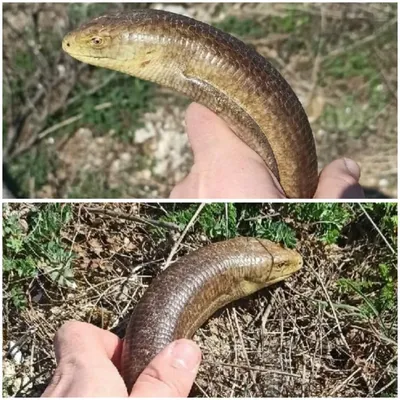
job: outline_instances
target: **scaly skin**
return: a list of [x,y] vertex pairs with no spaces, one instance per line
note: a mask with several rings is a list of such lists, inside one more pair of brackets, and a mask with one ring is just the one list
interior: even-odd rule
[[259,155],[279,181],[287,196],[293,198],[312,198],[318,183],[317,159],[314,140],[308,120],[303,108],[290,86],[274,67],[263,57],[239,40],[206,24],[184,16],[163,11],[146,9],[139,9],[110,16],[99,17],[68,34],[63,41],[63,49],[73,57],[89,64],[115,70],[160,84],[173,89],[208,107],[226,121],[238,137]]
[[239,237],[209,245],[181,258],[168,268],[153,281],[134,309],[125,336],[122,354],[122,375],[129,391],[139,375],[154,357],[171,342],[180,338],[191,338],[197,329],[216,311],[230,302],[249,295],[263,288],[285,279],[302,267],[302,257],[296,252],[282,247],[265,239]]

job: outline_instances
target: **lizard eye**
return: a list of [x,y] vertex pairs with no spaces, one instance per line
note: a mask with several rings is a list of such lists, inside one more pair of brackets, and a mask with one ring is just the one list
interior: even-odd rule
[[102,38],[98,36],[95,36],[91,38],[91,42],[94,46],[98,46],[103,44],[103,40]]

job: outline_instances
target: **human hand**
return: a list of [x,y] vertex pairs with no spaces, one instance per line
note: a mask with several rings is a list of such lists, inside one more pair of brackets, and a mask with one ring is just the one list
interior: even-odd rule
[[[122,340],[112,333],[86,323],[71,321],[63,325],[56,334],[55,341],[55,351],[58,365],[51,381],[42,396],[47,397],[128,397],[126,386],[119,372],[122,347]],[[170,344],[159,354],[152,361],[139,377],[130,393],[129,397],[187,397],[194,381],[201,358],[200,350],[194,342],[186,339],[180,339]]]
[[[224,121],[208,109],[198,104],[194,103],[189,106],[186,116],[187,131],[194,155],[194,164],[189,174],[179,183],[175,187],[170,194],[170,198],[263,198],[286,198],[277,180],[265,165],[261,158],[235,135]],[[359,166],[353,161],[349,159],[339,159],[326,166],[321,172],[315,198],[364,198],[363,190],[358,183],[360,172]]]

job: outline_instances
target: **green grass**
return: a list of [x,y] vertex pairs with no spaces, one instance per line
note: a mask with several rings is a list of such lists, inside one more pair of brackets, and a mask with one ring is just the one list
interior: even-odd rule
[[[141,117],[145,111],[150,111],[154,87],[152,83],[122,74],[99,68],[91,68],[90,80],[79,81],[77,85],[72,92],[70,98],[79,99],[69,106],[67,112],[62,114],[64,118],[83,113],[83,118],[69,128],[74,130],[81,126],[89,127],[97,135],[109,134],[111,130],[117,138],[123,141],[132,141],[136,130],[144,124]],[[71,26],[75,27],[92,18],[108,12],[118,10],[118,7],[108,4],[73,3],[68,6],[68,13]],[[93,82],[100,83],[109,81],[107,85],[91,94],[86,94],[93,88]],[[111,107],[97,111],[94,107],[106,103],[111,103]],[[60,116],[55,115],[54,120],[49,120],[49,125],[56,123]]]
[[227,16],[221,21],[215,24],[215,27],[240,38],[245,41],[251,39],[267,39],[270,34],[289,34],[289,36],[283,44],[284,52],[289,55],[294,51],[298,51],[305,48],[304,36],[308,36],[312,25],[312,19],[309,14],[300,12],[295,8],[287,10],[286,15],[280,16],[276,16],[272,15],[266,18],[261,21],[256,18],[240,18],[236,16]]
[[61,286],[74,287],[72,265],[74,256],[66,247],[61,238],[61,229],[71,220],[72,212],[71,204],[44,204],[31,209],[25,220],[20,220],[16,213],[9,212],[8,205],[3,205],[3,282],[6,287],[5,294],[12,302],[16,308],[24,308],[26,304],[26,298],[25,293],[28,289],[32,279],[42,275]]
[[396,340],[397,334],[397,272],[393,264],[384,264],[378,264],[377,268],[369,269],[366,274],[358,279],[343,278],[338,280],[337,284],[339,293],[341,293],[345,303],[352,306],[359,319],[365,321],[370,321],[373,325],[375,320],[380,327],[380,331],[389,339]]
[[68,6],[68,16],[71,26],[77,26],[82,23],[86,20],[104,14],[110,10],[110,3],[70,3]]
[[[364,204],[365,213],[358,204],[320,203],[265,204],[227,203],[211,203],[204,206],[191,228],[190,232],[204,235],[212,240],[223,240],[238,236],[252,236],[269,239],[291,248],[295,247],[299,240],[311,240],[326,245],[343,245],[348,239],[346,234],[357,226],[363,226],[363,230],[358,234],[376,237],[379,231],[395,249],[397,238],[397,205],[393,203]],[[16,305],[21,306],[26,282],[42,273],[57,284],[63,286],[73,286],[73,255],[64,245],[60,233],[64,226],[70,222],[72,217],[72,207],[68,204],[45,204],[33,208],[25,220],[29,227],[24,230],[16,214],[8,212],[6,206],[3,224],[3,238],[4,250],[3,266],[5,282],[10,286],[8,292]],[[396,273],[394,255],[387,254],[379,258],[379,265],[356,279],[345,277],[338,282],[338,289],[353,299],[356,295],[361,307],[361,314],[368,317],[393,309],[395,302],[395,281]],[[200,204],[165,204],[166,213],[159,219],[164,221],[176,223],[183,231],[195,213]],[[167,237],[170,233],[164,228],[150,228],[157,237]],[[375,224],[375,228],[367,217],[366,212]]]
[[376,121],[376,117],[389,101],[389,94],[383,90],[381,85],[377,84],[376,86],[368,91],[369,100],[368,104],[364,105],[359,102],[355,96],[350,94],[343,97],[342,102],[338,105],[326,105],[322,116],[326,129],[341,134],[346,137],[357,139],[368,136],[373,132]]
[[250,19],[240,19],[235,16],[227,16],[225,19],[213,25],[217,28],[223,31],[234,35],[240,37],[245,37],[260,38],[265,36],[266,30],[264,25],[258,22]]
[[324,69],[325,73],[337,79],[342,79],[360,76],[369,80],[377,77],[377,72],[370,60],[371,52],[367,49],[361,49],[352,53],[340,55],[335,57],[331,57],[327,59],[324,64]]
[[[29,189],[33,180],[35,188],[40,188],[48,182],[48,173],[57,168],[58,163],[54,157],[54,154],[49,153],[49,152],[45,146],[40,145],[34,151],[23,154],[18,158],[18,162],[14,162],[9,164],[10,175],[19,183],[18,187],[18,191],[15,195],[21,198],[29,198],[30,194]],[[34,176],[31,175],[33,171]]]
[[[67,106],[46,117],[40,128],[40,132],[70,118],[81,115],[79,120],[55,132],[52,137],[67,137],[83,127],[90,128],[95,136],[111,134],[118,140],[124,142],[133,142],[135,131],[143,125],[142,116],[144,112],[151,110],[151,101],[153,94],[154,85],[136,78],[121,74],[116,74],[108,70],[97,68],[88,67],[84,78],[79,80],[69,95],[69,100],[74,100]],[[29,197],[28,188],[34,184],[34,193],[48,182],[48,176],[58,169],[58,164],[54,162],[54,154],[48,154],[48,145],[44,142],[36,146],[34,150],[20,156],[8,165],[11,176],[18,184],[21,190],[17,194],[21,197]],[[12,62],[12,68],[15,72],[9,82],[11,91],[13,95],[13,104],[8,100],[10,96],[4,95],[3,109],[5,113],[9,107],[18,108],[24,108],[27,96],[34,97],[35,93],[26,90],[26,83],[35,72],[41,67],[30,48],[26,46],[18,49]],[[27,34],[34,37],[46,62],[51,66],[59,56],[61,49],[61,38],[52,31],[42,30],[37,34],[32,26],[27,26]],[[67,10],[72,28],[95,16],[100,15],[110,10],[110,4],[77,4],[69,4]],[[109,190],[106,185],[98,184],[100,192],[95,192],[92,177],[88,176],[85,182],[76,182],[73,197],[88,197],[85,189],[92,187],[93,197],[119,197],[120,191]],[[109,103],[109,107],[97,111],[97,106]],[[4,118],[3,123],[3,131],[7,132],[8,124]],[[107,84],[91,93],[95,87],[108,81]],[[118,7],[111,6],[111,9],[118,9]],[[81,178],[86,179],[82,173]]]
[[[204,207],[193,226],[193,230],[198,230],[210,238],[227,239],[238,235],[260,237],[282,243],[285,247],[295,247],[299,238],[311,238],[325,245],[337,245],[347,241],[347,231],[356,230],[359,225],[363,225],[363,232],[359,234],[377,236],[379,230],[392,246],[396,249],[397,235],[397,205],[393,203],[374,203],[362,205],[375,224],[375,228],[358,204],[320,203],[296,203],[281,205],[271,205],[277,213],[269,217],[267,212],[263,217],[263,206],[259,204],[218,204],[208,204]],[[375,268],[368,269],[368,273],[355,278],[343,278],[337,282],[338,290],[349,296],[346,302],[359,310],[361,318],[375,316],[388,336],[394,337],[394,326],[387,327],[382,320],[389,314],[396,312],[397,307],[396,288],[396,255],[389,253],[380,256],[381,263]],[[190,221],[199,205],[173,205],[163,220],[176,223],[183,229]]]
[[[92,81],[79,83],[70,96],[77,99],[70,107],[53,115],[49,116],[43,130],[71,117],[82,114],[82,118],[59,131],[58,135],[69,136],[82,127],[90,128],[95,136],[103,136],[111,133],[117,140],[128,143],[133,141],[135,131],[144,124],[141,117],[144,112],[151,110],[151,101],[154,86],[150,83],[122,74],[113,74],[114,78],[105,86],[92,95],[86,93],[91,89]],[[33,181],[37,190],[48,181],[48,174],[57,168],[53,152],[48,153],[46,143],[42,143],[34,151],[23,154],[14,162],[10,164],[10,172],[15,180],[20,183],[20,197],[30,197],[26,190],[32,181],[32,174],[34,174]],[[77,198],[99,197],[112,198],[119,197],[120,191],[108,189],[107,183],[102,184],[101,176],[105,177],[100,170],[95,180],[89,175],[86,179],[82,173],[73,191],[68,197]],[[94,69],[93,78],[95,82],[104,82],[113,72],[102,69]],[[111,103],[111,107],[97,111],[94,107],[106,103]],[[140,161],[139,157],[136,161]]]
[[[320,85],[328,90],[332,86],[332,82],[340,82],[357,78],[366,85],[359,84],[357,91],[351,90],[333,105],[328,103],[324,109],[321,121],[325,131],[339,133],[346,137],[357,139],[370,134],[370,126],[374,121],[376,114],[390,102],[390,94],[385,87],[385,82],[381,73],[382,66],[376,62],[377,57],[373,46],[379,47],[392,42],[395,28],[384,30],[378,35],[373,45],[367,43],[338,55],[324,58],[334,48],[344,48],[358,42],[354,38],[354,33],[350,27],[345,35],[339,35],[319,36],[318,31],[320,22],[311,15],[295,5],[291,8],[286,8],[285,15],[279,16],[272,15],[263,19],[262,23],[258,18],[250,19],[229,16],[214,26],[244,39],[249,38],[267,38],[269,34],[290,34],[280,49],[281,56],[290,58],[294,53],[298,54],[309,49],[310,44],[316,56],[320,39],[322,44],[319,55],[323,59],[319,76]],[[393,6],[393,15],[397,12]],[[304,39],[311,36],[310,41]],[[359,39],[365,38],[366,34]]]
[[[346,278],[338,280],[338,288],[347,298],[347,302],[357,307],[361,319],[372,320],[375,316],[381,328],[387,337],[395,339],[397,335],[396,317],[397,313],[397,254],[385,254],[382,248],[382,253],[377,261],[377,265],[373,268],[369,268],[357,279],[350,279]],[[397,204],[393,203],[379,203],[375,204],[364,204],[363,207],[370,218],[375,224],[375,228],[365,213],[359,213],[359,221],[366,224],[371,227],[370,235],[375,238],[379,233],[385,238],[395,251],[397,247],[398,218],[397,209]]]
[[297,221],[310,224],[311,229],[318,239],[327,244],[333,244],[338,241],[343,227],[350,222],[351,218],[355,218],[354,208],[352,205],[333,203],[316,203],[310,204],[302,203],[298,204],[294,203],[286,206],[286,211],[288,215],[293,214]]
[[279,33],[292,33],[297,32],[298,34],[300,29],[301,31],[305,26],[309,26],[312,21],[312,17],[308,14],[299,12],[293,9],[287,11],[287,15],[281,17],[279,16],[271,16],[269,19],[268,24],[272,32]]
[[[294,247],[296,242],[294,232],[290,226],[280,221],[273,221],[269,219],[255,218],[254,212],[259,213],[259,205],[236,204],[230,203],[225,204],[221,203],[212,203],[207,205],[203,208],[196,221],[193,229],[198,229],[210,239],[228,239],[238,236],[253,236],[260,237],[283,243],[289,247]],[[183,229],[189,222],[199,206],[195,204],[189,206],[177,204],[173,206],[172,211],[167,216],[160,218],[166,222],[173,222]]]
[[[32,53],[26,50],[25,51],[18,49],[13,60],[11,60],[12,70],[16,73],[6,81],[9,86],[8,90],[6,90],[7,86],[3,86],[3,112],[6,112],[9,107],[21,107],[26,96],[24,84],[24,79],[21,79],[21,76],[24,77],[34,73],[36,68],[35,59]],[[3,119],[3,143],[6,136],[8,128],[6,119]],[[12,94],[12,98],[8,92],[9,90]]]
[[270,33],[295,33],[299,34],[299,30],[303,33],[304,28],[310,27],[312,20],[310,14],[304,13],[295,8],[287,10],[286,15],[280,16],[271,15],[266,18],[262,22],[255,18],[241,18],[234,16],[227,15],[223,20],[213,25],[216,26],[215,27],[224,31],[240,37],[259,38],[264,38]]
[[[260,215],[260,204],[231,204],[214,203],[205,205],[194,226],[199,229],[210,238],[230,238],[238,235],[263,237],[280,242],[289,247],[295,247],[297,237],[301,236],[301,232],[295,232],[299,223],[303,232],[307,227],[307,234],[313,235],[316,239],[325,244],[337,244],[342,237],[344,228],[349,225],[357,223],[363,215],[362,211],[357,204],[323,203],[296,203],[273,206],[277,211],[277,215],[270,217]],[[389,235],[392,242],[396,240],[395,236],[397,224],[397,209],[394,203],[366,204],[367,210],[372,213],[372,218],[378,220],[385,235]],[[189,205],[173,205],[167,216],[160,218],[166,221],[176,223],[182,228],[188,224],[198,207],[198,204]]]
[[396,203],[364,203],[363,206],[368,213],[371,218],[375,222],[382,233],[386,237],[388,237],[389,241],[396,247],[397,242],[398,222],[398,213],[397,211],[398,207]]
[[68,192],[68,197],[72,199],[85,198],[113,198],[115,199],[120,197],[120,191],[109,187],[108,182],[106,178],[100,171],[96,172],[83,172],[78,176],[77,181],[77,185],[73,187],[69,193]]
[[[376,122],[376,116],[391,102],[391,95],[386,86],[389,84],[382,73],[383,64],[376,52],[376,48],[383,51],[388,44],[393,43],[393,52],[398,44],[392,41],[396,31],[396,25],[391,25],[386,28],[382,27],[379,33],[376,33],[376,39],[371,43],[362,44],[351,48],[357,41],[344,35],[342,48],[349,46],[351,50],[329,57],[329,49],[324,49],[328,56],[323,61],[321,67],[323,73],[320,77],[321,86],[328,89],[334,82],[354,82],[355,90],[349,91],[340,102],[335,102],[335,105],[327,105],[321,118],[322,122],[328,131],[336,131],[346,137],[357,139],[363,136],[368,136],[371,130],[370,125],[374,126]],[[390,63],[390,57],[385,63]]]
[[[110,76],[113,77],[106,86],[92,94],[86,94],[90,91],[92,84],[89,82],[80,82],[71,94],[71,98],[79,99],[73,103],[63,115],[63,120],[82,113],[84,117],[67,128],[63,133],[75,131],[79,127],[87,127],[91,129],[96,136],[101,136],[112,132],[119,140],[126,141],[132,141],[134,138],[134,132],[143,125],[143,121],[141,117],[145,111],[151,110],[150,101],[152,97],[154,85],[148,82],[122,74],[116,74],[111,71],[98,68],[92,69],[92,75],[91,79],[95,82],[103,82],[109,80]],[[49,120],[48,127],[59,121],[60,115],[56,115]],[[111,103],[111,106],[97,111],[95,107],[106,103]]]

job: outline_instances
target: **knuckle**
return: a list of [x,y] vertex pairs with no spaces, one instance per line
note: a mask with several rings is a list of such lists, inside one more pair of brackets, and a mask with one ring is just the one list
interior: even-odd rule
[[81,329],[84,324],[84,323],[72,320],[66,322],[60,327],[56,333],[55,337],[55,341],[56,343],[65,338],[69,337],[73,337],[80,334]]
[[165,376],[156,368],[152,366],[150,366],[144,370],[140,378],[142,384],[148,385],[153,387],[157,387],[165,396],[179,397],[183,396],[182,390],[177,377],[176,378]]
[[338,178],[339,183],[340,183],[343,185],[349,186],[353,186],[358,185],[358,180],[356,179],[351,175],[347,173],[342,173]]

